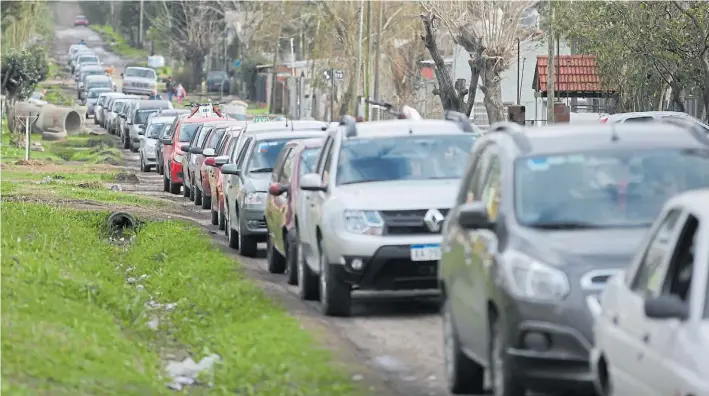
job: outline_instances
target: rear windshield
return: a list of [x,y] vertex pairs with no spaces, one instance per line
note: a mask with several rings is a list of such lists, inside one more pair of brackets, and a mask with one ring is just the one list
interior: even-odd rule
[[98,62],[98,58],[94,56],[80,56],[79,59],[79,63],[84,64],[97,64]]
[[179,142],[186,143],[191,141],[195,133],[201,124],[186,124],[181,126],[179,134]]
[[121,111],[125,104],[125,102],[117,102],[114,104],[113,111],[117,113]]
[[147,137],[152,139],[156,139],[160,138],[161,135],[166,126],[170,124],[166,124],[160,123],[162,124],[151,124],[146,132]]
[[113,83],[109,80],[102,80],[100,81],[92,81],[87,83],[87,86],[93,88],[111,88]]
[[134,117],[134,121],[132,121],[136,124],[146,124],[148,118],[151,114],[155,113],[159,110],[157,109],[147,109],[143,110],[137,110]]
[[102,89],[98,89],[100,90],[94,89],[93,89],[89,91],[88,99],[94,99],[99,97],[102,93],[108,92],[110,90]]
[[146,69],[128,68],[124,74],[124,77],[134,77],[145,78],[156,79],[156,75],[153,69]]

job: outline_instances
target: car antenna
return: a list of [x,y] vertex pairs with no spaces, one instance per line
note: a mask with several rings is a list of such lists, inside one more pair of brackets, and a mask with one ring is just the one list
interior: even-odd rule
[[619,139],[619,137],[616,130],[615,124],[611,124],[611,141],[613,142],[617,142]]

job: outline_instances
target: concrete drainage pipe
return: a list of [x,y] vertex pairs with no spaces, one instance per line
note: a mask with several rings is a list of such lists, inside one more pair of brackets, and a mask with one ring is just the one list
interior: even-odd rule
[[107,221],[107,225],[109,233],[117,233],[127,229],[131,230],[135,230],[138,225],[138,221],[132,214],[125,212],[114,212],[108,216]]

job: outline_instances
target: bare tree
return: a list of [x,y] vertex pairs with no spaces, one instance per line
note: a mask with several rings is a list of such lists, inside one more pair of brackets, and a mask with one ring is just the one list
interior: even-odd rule
[[[470,55],[471,78],[470,91],[466,105],[467,114],[474,104],[475,92],[474,84],[482,77],[482,83],[479,87],[484,95],[484,102],[490,123],[505,120],[501,91],[501,73],[509,67],[510,60],[513,59],[516,44],[518,39],[522,42],[530,40],[537,30],[522,25],[521,21],[526,11],[535,6],[537,1],[524,0],[518,1],[435,1],[421,0],[420,3],[427,13],[421,15],[424,26],[424,41],[435,61],[436,57],[433,53],[439,50],[429,42],[436,37],[429,37],[429,33],[435,27],[433,22],[438,21],[447,29],[455,43],[461,45]],[[457,92],[458,103],[454,102],[456,92],[449,77],[441,79],[438,62],[436,62],[440,88],[439,94],[445,108],[452,108],[462,100],[460,96],[462,92]]]
[[177,51],[180,57],[192,65],[192,84],[200,84],[202,79],[202,70],[205,56],[209,54],[211,49],[220,39],[223,34],[225,25],[224,20],[224,3],[215,1],[209,1],[172,0],[162,2],[162,6],[155,17],[150,21],[158,33],[169,40],[173,49]]

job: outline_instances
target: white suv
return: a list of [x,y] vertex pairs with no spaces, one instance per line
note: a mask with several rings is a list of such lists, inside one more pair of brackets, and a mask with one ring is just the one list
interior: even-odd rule
[[591,353],[591,367],[595,374],[597,391],[603,396],[624,395],[663,396],[667,395],[690,396],[709,395],[709,287],[709,189],[686,192],[669,200],[654,224],[625,275],[611,278],[603,292],[594,330],[595,346]]
[[314,173],[303,175],[299,186],[304,192],[296,205],[296,219],[299,295],[304,299],[320,299],[322,312],[326,315],[349,315],[352,289],[387,290],[410,290],[437,289],[437,265],[441,255],[441,226],[448,210],[452,204],[472,146],[479,133],[461,113],[449,113],[457,116],[446,120],[405,119],[358,123],[348,115],[326,138]]

